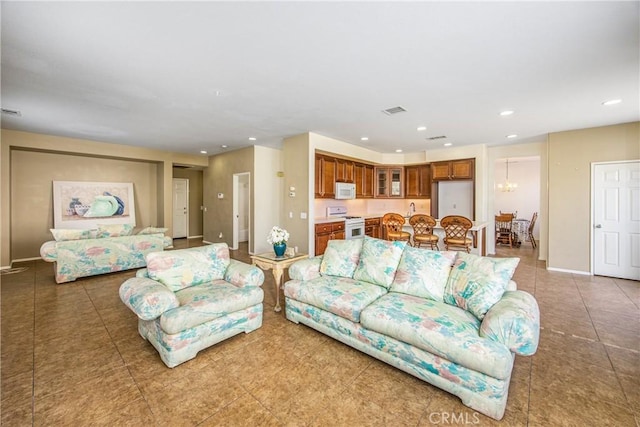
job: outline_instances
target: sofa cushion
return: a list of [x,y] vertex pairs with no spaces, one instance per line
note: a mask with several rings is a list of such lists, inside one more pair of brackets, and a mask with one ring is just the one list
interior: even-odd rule
[[181,306],[163,313],[160,319],[161,328],[168,334],[175,334],[217,318],[223,317],[231,313],[262,303],[264,294],[261,288],[253,286],[238,287],[222,280],[215,280],[211,282],[189,287],[176,292],[176,296]]
[[49,229],[56,241],[62,241],[79,240],[88,239],[92,238],[91,230],[87,229]]
[[324,254],[320,267],[320,273],[323,275],[344,277],[353,278],[354,273],[358,265],[363,243],[362,239],[353,239],[349,240],[330,240]]
[[225,271],[230,262],[229,251],[226,243],[218,243],[205,246],[178,250],[151,253],[146,256],[147,270],[149,277],[162,283],[175,292],[184,288],[224,278]]
[[295,280],[288,281],[285,286],[285,296],[293,299],[322,309],[355,322],[360,322],[360,312],[369,304],[387,292],[385,288],[368,283],[346,278],[331,276],[326,276],[302,282]]
[[399,292],[420,297],[428,298],[438,301],[443,301],[445,287],[453,264],[456,258],[456,252],[452,251],[437,251],[415,248],[407,246],[404,250],[391,287],[391,291]]
[[461,252],[453,267],[445,289],[444,302],[467,310],[475,315],[478,319],[482,319],[488,310],[502,297],[519,262],[519,258],[489,258]]
[[389,241],[372,238],[365,236],[358,266],[352,277],[357,280],[376,284],[389,289],[393,281],[403,251],[406,245],[405,241]]
[[480,322],[473,314],[454,306],[432,300],[394,292],[391,292],[377,300],[364,309],[361,316],[361,325],[366,328],[409,344],[463,366],[483,373],[499,379],[507,379],[512,370],[513,357],[506,345],[479,336]]
[[142,235],[151,234],[161,233],[163,234],[167,232],[169,228],[161,227],[147,227],[137,232],[138,235]]
[[96,234],[96,238],[103,238],[114,237],[127,236],[132,235],[134,226],[131,224],[103,224],[98,226]]

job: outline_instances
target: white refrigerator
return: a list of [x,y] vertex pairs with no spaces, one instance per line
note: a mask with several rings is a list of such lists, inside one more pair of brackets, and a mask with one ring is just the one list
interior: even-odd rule
[[473,196],[474,190],[472,181],[440,181],[438,184],[438,220],[448,215],[460,215],[468,218],[474,221],[473,214]]

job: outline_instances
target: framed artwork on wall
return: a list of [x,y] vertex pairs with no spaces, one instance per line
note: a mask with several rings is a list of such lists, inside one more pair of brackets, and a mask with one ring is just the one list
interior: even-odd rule
[[135,226],[135,212],[133,183],[89,182],[53,181],[54,227],[62,229],[88,229],[97,228],[97,224],[131,224]]

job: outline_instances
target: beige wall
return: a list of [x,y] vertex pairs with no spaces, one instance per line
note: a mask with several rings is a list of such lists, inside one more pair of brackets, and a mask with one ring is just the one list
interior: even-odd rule
[[[9,267],[14,260],[39,256],[40,245],[51,237],[47,230],[53,226],[52,212],[49,202],[52,192],[52,180],[133,182],[136,199],[136,214],[139,227],[151,224],[172,228],[171,205],[163,201],[171,200],[172,182],[172,165],[176,163],[203,167],[207,166],[207,159],[203,157],[108,143],[23,132],[2,129],[0,151],[0,266]],[[46,204],[34,209],[33,204]],[[26,211],[29,215],[29,219],[23,217]]]
[[[309,186],[309,181],[313,182],[313,168],[314,162],[310,161],[309,134],[305,134],[285,139],[283,143],[283,165],[285,174],[282,185],[283,197],[281,222],[283,226],[291,235],[288,246],[293,247],[297,246],[299,251],[311,253],[310,236],[312,236],[313,218],[311,203],[314,197],[313,188]],[[289,197],[289,187],[295,187],[295,197]],[[301,218],[301,214],[305,214],[306,218]],[[293,218],[288,218],[290,212]]]
[[203,171],[201,170],[179,168],[173,167],[173,178],[183,178],[189,180],[189,220],[188,229],[189,237],[202,236],[203,234],[203,213],[201,209],[203,205]]
[[592,271],[591,260],[591,165],[595,162],[634,160],[640,159],[640,122],[624,124],[549,134],[548,170],[548,181],[549,185],[548,268],[588,274]]
[[[210,243],[225,242],[231,247],[233,236],[233,174],[247,172],[251,174],[250,184],[251,188],[250,200],[254,200],[254,146],[248,148],[232,151],[209,157],[209,167],[203,172],[203,204],[207,210],[203,216],[203,239]],[[250,219],[250,229],[254,231],[254,214]],[[253,239],[250,238],[249,250],[253,251]],[[218,199],[218,193],[222,193],[224,198]],[[222,233],[222,237],[218,236]]]
[[272,251],[272,247],[267,241],[268,233],[274,225],[280,225],[292,233],[288,244],[293,246],[298,245],[299,234],[293,229],[289,230],[282,221],[284,216],[282,200],[283,196],[283,189],[289,178],[287,172],[283,178],[278,176],[278,171],[284,171],[282,164],[283,151],[269,147],[256,146],[254,162],[254,196],[251,202],[251,215],[254,219],[252,231],[253,253],[260,253]]

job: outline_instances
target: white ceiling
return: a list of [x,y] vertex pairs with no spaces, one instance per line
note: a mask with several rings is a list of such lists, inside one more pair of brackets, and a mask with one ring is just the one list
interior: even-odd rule
[[[456,146],[475,144],[514,144],[538,139],[546,133],[640,120],[639,2],[371,2],[68,2],[1,2],[2,34],[1,107],[22,112],[20,118],[2,114],[2,128],[149,147],[193,154],[206,149],[209,154],[253,144],[278,146],[283,138],[310,131],[383,152],[415,152],[442,147],[444,140],[426,141],[428,137],[443,135]],[[380,110],[402,105],[408,112],[387,116]],[[621,98],[619,105],[604,107],[602,101]],[[509,108],[516,113],[504,118],[498,113]],[[420,124],[429,127],[425,132],[415,130]]]

